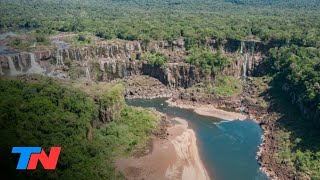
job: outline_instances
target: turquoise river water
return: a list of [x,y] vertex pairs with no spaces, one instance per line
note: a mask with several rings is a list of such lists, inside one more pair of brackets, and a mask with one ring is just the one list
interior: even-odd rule
[[127,103],[132,106],[148,107],[152,107],[161,112],[165,113],[170,117],[179,117],[187,120],[190,127],[195,131],[200,155],[210,177],[217,180],[266,180],[268,179],[265,174],[260,171],[258,163],[255,157],[258,147],[261,142],[261,136],[263,132],[259,125],[254,121],[249,119],[242,121],[225,121],[222,119],[211,117],[202,116],[195,113],[191,110],[174,107],[169,107],[165,100],[166,99],[158,99],[148,100],[137,99],[133,100],[128,100]]

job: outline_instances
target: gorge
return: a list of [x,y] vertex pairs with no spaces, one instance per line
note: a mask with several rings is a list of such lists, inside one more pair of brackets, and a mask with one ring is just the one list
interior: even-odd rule
[[[278,145],[273,141],[278,137],[274,134],[279,130],[274,121],[279,118],[276,112],[268,107],[269,100],[268,87],[270,80],[266,75],[271,68],[269,50],[275,47],[271,44],[266,44],[249,37],[241,41],[226,39],[223,46],[219,46],[213,38],[208,39],[206,45],[206,51],[215,54],[220,54],[227,59],[227,63],[219,68],[213,66],[208,69],[192,63],[188,60],[190,53],[185,46],[185,38],[176,39],[171,42],[163,41],[152,41],[146,44],[138,41],[110,40],[112,41],[99,40],[96,45],[77,46],[69,45],[58,39],[50,46],[35,48],[19,52],[16,48],[10,53],[0,54],[0,73],[3,78],[18,76],[22,77],[34,74],[38,74],[60,79],[62,81],[76,82],[80,80],[85,81],[87,85],[103,83],[121,83],[125,85],[124,97],[128,99],[145,98],[149,99],[166,97],[171,98],[176,102],[192,106],[209,105],[216,108],[240,112],[259,123],[265,133],[261,141],[262,130],[251,120],[240,122],[236,121],[230,122],[231,129],[223,134],[223,141],[219,141],[219,130],[210,132],[210,128],[224,128],[224,122],[212,125],[212,119],[200,116],[194,116],[192,111],[177,109],[173,110],[162,101],[154,100],[129,100],[128,104],[146,107],[154,107],[158,110],[164,112],[170,117],[172,112],[177,117],[182,117],[187,120],[199,139],[200,149],[199,150],[201,159],[212,159],[208,162],[203,161],[210,176],[225,179],[246,179],[250,178],[267,179],[266,175],[259,170],[258,162],[268,177],[272,179],[290,179],[297,176],[293,171],[280,164],[274,159],[273,154],[277,152]],[[289,85],[284,84],[282,89],[294,96],[292,102],[298,104],[301,112],[311,119],[317,118],[318,114],[306,106],[303,101],[292,92]],[[92,124],[93,129],[101,123],[111,123],[115,118],[114,109],[107,107],[99,107],[99,118],[101,122]],[[215,148],[213,144],[229,149],[239,154],[239,158],[232,158],[227,161],[235,166],[229,168],[224,159],[217,158],[224,156],[230,157],[232,153],[220,149],[216,155],[209,156],[211,150]],[[226,96],[213,93],[210,89],[219,86],[220,81],[237,90]],[[151,63],[146,54],[155,54],[159,53],[167,58],[164,64]],[[213,136],[213,143],[205,145],[205,141],[203,131]],[[246,152],[236,150],[240,145],[242,149],[251,149]],[[251,141],[247,144],[233,144],[238,141],[242,142]],[[236,163],[241,161],[247,161],[246,166]],[[229,82],[240,82],[240,86],[234,84],[228,85]],[[235,172],[233,177],[228,173],[229,169]],[[240,174],[246,170],[246,177]],[[246,156],[247,160],[238,160]],[[201,127],[205,121],[207,126]],[[257,151],[258,163],[255,159]],[[261,143],[260,150],[256,147]],[[250,140],[251,135],[256,138]],[[243,133],[242,130],[249,130]],[[186,118],[185,114],[190,114]]]
[[[2,76],[11,76],[33,74],[38,74],[72,80],[82,79],[88,82],[110,82],[122,80],[125,81],[145,76],[154,78],[162,84],[166,94],[157,93],[159,86],[157,85],[148,90],[157,95],[151,97],[147,91],[139,95],[134,94],[144,91],[131,91],[132,87],[127,88],[125,96],[128,98],[133,97],[138,98],[171,97],[179,99],[179,97],[184,96],[196,103],[204,103],[193,98],[182,90],[191,88],[197,84],[205,82],[215,83],[217,76],[231,76],[237,78],[249,78],[255,74],[262,73],[257,71],[264,62],[265,54],[262,50],[264,48],[262,44],[253,40],[249,40],[238,42],[231,41],[224,47],[219,49],[215,49],[215,43],[208,44],[210,51],[221,51],[223,54],[231,59],[231,63],[221,71],[205,73],[198,67],[184,62],[187,52],[185,48],[183,39],[178,39],[170,46],[168,42],[151,42],[147,45],[143,46],[137,41],[125,41],[103,42],[97,46],[77,47],[67,46],[63,47],[38,49],[32,52],[25,52],[0,55],[0,59]],[[255,158],[257,149],[260,142],[261,131],[254,123],[246,121],[242,128],[252,128],[253,136],[257,138],[253,140],[249,144],[243,145],[242,149],[251,149],[247,155],[239,154],[239,158],[248,156],[251,168],[240,169],[240,164],[236,165],[239,161],[236,157],[234,162],[228,162],[235,165],[233,169],[227,168],[226,162],[216,159],[209,162],[203,162],[208,165],[211,177],[219,177],[225,179],[232,179],[240,176],[241,172],[248,171],[246,176],[240,177],[243,179],[252,178],[267,179],[264,174],[259,171],[257,162]],[[144,52],[161,52],[169,57],[168,61],[163,65],[150,64],[147,60],[142,58]],[[207,102],[214,103],[220,102],[218,106],[234,108],[237,109],[244,108],[238,100],[218,99],[215,97],[210,97]],[[210,124],[212,120],[208,120],[203,117],[196,117],[192,120],[182,116],[191,122],[196,121],[200,124],[204,121]],[[207,148],[199,149],[208,157],[212,147],[208,144]],[[109,110],[105,110],[106,117],[103,117],[103,122],[112,120],[108,115]],[[229,177],[227,171],[230,170],[234,171],[234,177]],[[231,156],[231,154],[216,154],[215,158],[222,156]],[[153,104],[157,107],[165,102],[158,102]],[[252,135],[239,135],[245,139]],[[228,149],[239,148],[237,144],[236,147],[224,147]],[[170,116],[171,109],[164,112]],[[200,144],[204,144],[204,140],[200,138]],[[198,137],[201,131],[195,130]],[[143,101],[136,104],[144,106]],[[216,143],[220,144],[219,140],[212,140]],[[226,133],[226,137],[234,135]],[[216,131],[212,131],[214,138]],[[213,172],[212,167],[217,173]],[[202,154],[200,158],[204,158]],[[192,113],[187,111],[187,114]]]
[[[0,167],[3,171],[2,179],[190,179],[203,179],[232,180],[237,179],[320,180],[320,0],[113,0],[0,0]],[[12,152],[12,147],[42,147],[49,157],[50,147],[62,147],[55,171],[47,171],[40,165],[33,171],[17,171],[16,167],[20,157]]]
[[216,179],[264,179],[268,179],[264,173],[259,170],[259,166],[256,157],[256,153],[261,140],[262,131],[256,122],[248,119],[242,121],[236,120],[225,120],[218,118],[200,115],[189,109],[184,109],[176,107],[170,107],[163,99],[143,100],[136,99],[134,100],[129,100],[128,103],[130,105],[146,107],[153,107],[157,110],[166,114],[170,117],[179,117],[187,120],[191,127],[195,132],[197,136],[197,144],[199,148],[201,158],[206,166],[211,178]]

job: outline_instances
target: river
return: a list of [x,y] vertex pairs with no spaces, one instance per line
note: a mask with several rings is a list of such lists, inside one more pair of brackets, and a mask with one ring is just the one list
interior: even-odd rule
[[197,142],[202,160],[206,167],[209,174],[212,179],[223,180],[266,180],[268,179],[264,173],[260,171],[258,163],[255,157],[258,150],[258,147],[261,142],[261,138],[263,131],[257,123],[249,119],[242,121],[225,121],[222,119],[211,117],[202,116],[197,114],[192,110],[173,107],[169,107],[165,100],[166,99],[155,99],[149,100],[136,99],[132,100],[128,100],[126,104],[133,106],[147,107],[152,107],[161,112],[165,113],[170,117],[179,117],[187,120],[191,128],[195,131],[197,138]]

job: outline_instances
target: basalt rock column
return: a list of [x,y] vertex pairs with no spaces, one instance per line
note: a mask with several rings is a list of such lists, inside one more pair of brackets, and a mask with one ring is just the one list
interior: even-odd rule
[[15,76],[25,74],[44,74],[45,70],[41,67],[39,63],[36,62],[36,58],[34,53],[18,53],[20,54],[15,54],[1,55],[0,58],[0,68],[1,70],[0,75]]
[[31,53],[29,53],[30,57],[30,61],[31,67],[27,72],[27,74],[42,74],[46,71],[35,61],[35,54]]

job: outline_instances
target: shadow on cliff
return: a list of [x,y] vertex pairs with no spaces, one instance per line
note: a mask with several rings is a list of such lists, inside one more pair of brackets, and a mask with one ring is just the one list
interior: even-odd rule
[[290,97],[287,92],[285,92],[281,89],[282,85],[280,82],[271,81],[269,85],[271,87],[268,91],[263,93],[263,97],[267,97],[270,103],[269,112],[276,112],[282,115],[275,123],[279,127],[286,132],[290,132],[290,141],[294,143],[293,151],[299,150],[303,152],[308,151],[315,153],[320,151],[320,128],[312,121],[304,117],[301,112],[297,105],[292,103],[292,99]]

